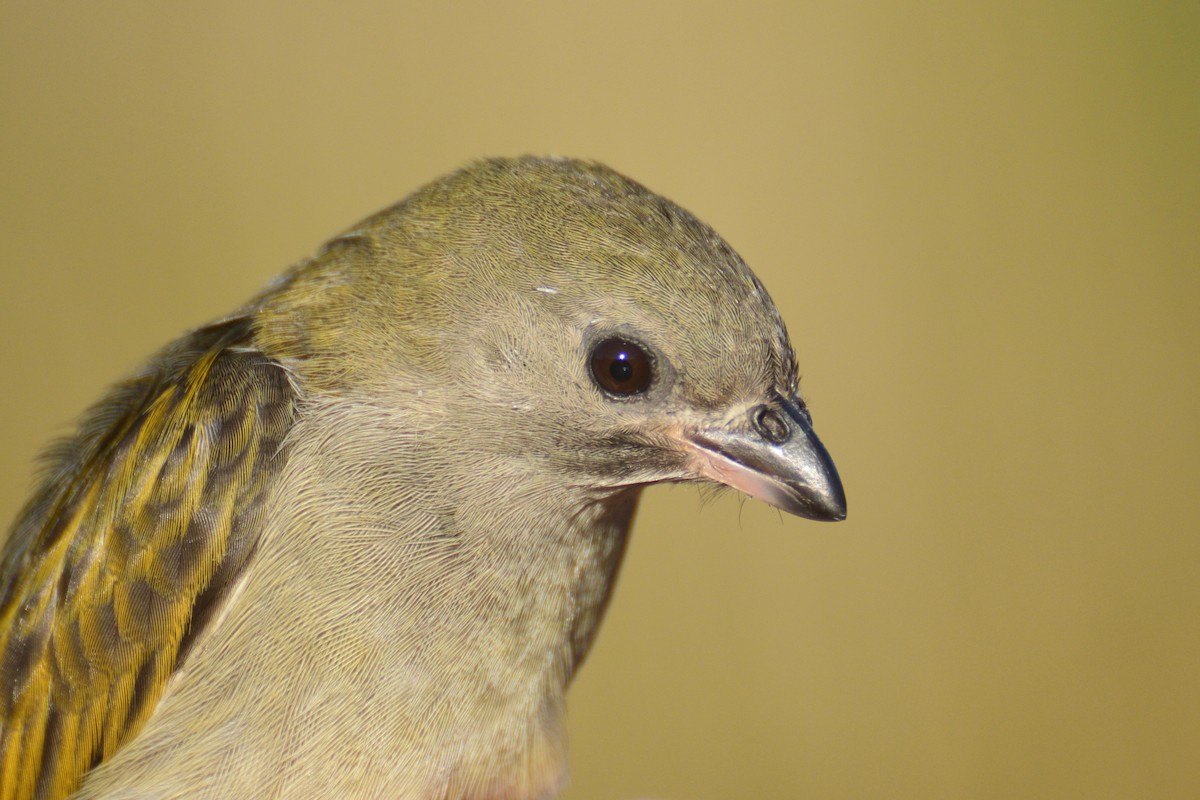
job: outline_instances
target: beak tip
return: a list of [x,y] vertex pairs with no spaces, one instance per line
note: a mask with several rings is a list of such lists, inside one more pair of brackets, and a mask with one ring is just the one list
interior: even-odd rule
[[831,492],[827,498],[828,502],[827,508],[830,513],[828,517],[829,521],[842,521],[846,519],[847,515],[847,502],[844,490],[839,478],[835,474]]
[[835,474],[830,485],[817,489],[807,486],[790,484],[791,496],[783,509],[800,517],[815,521],[836,522],[845,520],[847,515],[847,501],[841,484]]
[[823,521],[836,522],[844,521],[846,519],[847,515],[846,507],[843,505],[838,507],[829,509],[828,515],[823,518]]

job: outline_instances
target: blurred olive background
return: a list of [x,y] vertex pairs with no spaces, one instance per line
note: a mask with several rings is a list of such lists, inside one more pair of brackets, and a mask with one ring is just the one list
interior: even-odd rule
[[1200,796],[1200,322],[1200,5],[1193,3],[734,3],[550,3],[0,2],[0,342],[0,512],[8,525],[30,487],[34,455],[112,382],[181,331],[227,312],[326,238],[440,174],[484,154],[550,153],[598,158],[681,203],[720,230],[764,279],[790,325],[818,429],[837,460],[849,494],[849,521],[833,527],[795,520],[726,492],[707,502],[691,487],[652,489],[646,498],[608,623],[571,696],[573,800],[597,798],[1176,798]]

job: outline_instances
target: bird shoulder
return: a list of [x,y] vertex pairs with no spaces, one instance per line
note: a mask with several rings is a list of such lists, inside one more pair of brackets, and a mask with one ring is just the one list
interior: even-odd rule
[[161,353],[144,371],[119,386],[86,416],[77,434],[49,454],[48,475],[21,514],[0,551],[0,800],[66,797],[90,769],[106,759],[143,726],[199,636],[204,632],[257,546],[268,487],[286,455],[286,437],[295,417],[295,392],[283,367],[254,348],[251,319],[239,316],[196,331]]

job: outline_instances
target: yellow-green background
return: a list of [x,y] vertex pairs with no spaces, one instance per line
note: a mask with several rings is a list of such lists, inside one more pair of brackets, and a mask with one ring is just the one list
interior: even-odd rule
[[230,310],[328,236],[464,161],[487,154],[550,153],[597,157],[676,200],[722,231],[765,281],[790,325],[818,428],[848,487],[849,521],[833,526],[802,522],[726,493],[706,505],[687,487],[648,492],[608,623],[571,696],[574,782],[567,798],[1179,798],[1200,796],[1200,323],[1200,4],[1184,3],[570,3],[0,2],[0,443],[0,515],[11,520],[28,488],[33,455],[111,382],[180,331]]

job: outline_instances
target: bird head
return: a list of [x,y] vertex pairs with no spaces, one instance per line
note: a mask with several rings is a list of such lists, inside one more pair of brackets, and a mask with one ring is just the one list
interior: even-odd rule
[[292,277],[289,292],[304,301],[284,303],[286,314],[307,314],[308,323],[290,329],[322,332],[323,342],[291,342],[321,363],[314,380],[340,392],[353,385],[377,399],[399,393],[441,421],[442,439],[466,447],[480,464],[518,462],[562,482],[605,492],[665,481],[711,481],[735,488],[783,510],[815,520],[843,520],[847,506],[839,477],[799,394],[796,361],[784,324],[768,293],[739,256],[712,229],[678,206],[600,164],[563,159],[522,158],[481,162],[437,182],[333,241],[317,260],[320,269],[303,268]]

